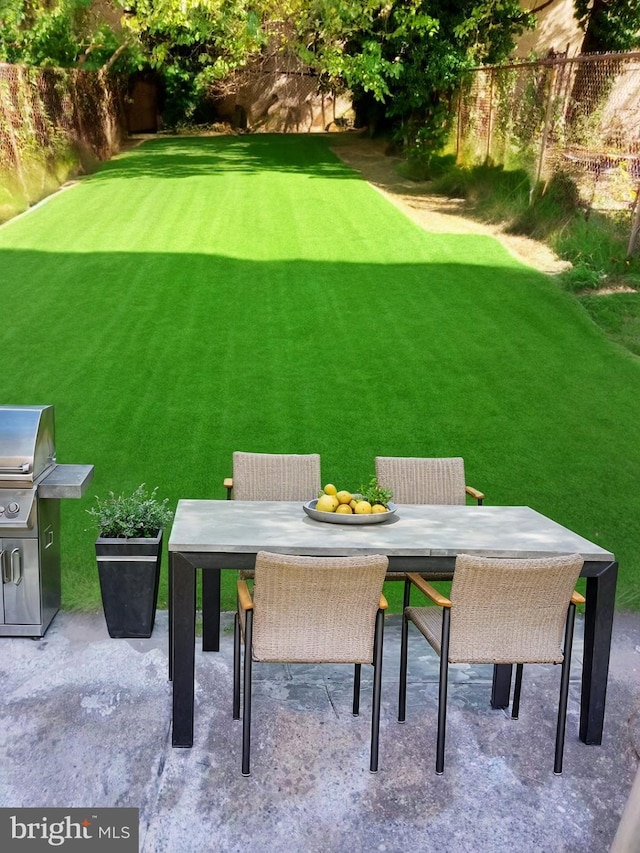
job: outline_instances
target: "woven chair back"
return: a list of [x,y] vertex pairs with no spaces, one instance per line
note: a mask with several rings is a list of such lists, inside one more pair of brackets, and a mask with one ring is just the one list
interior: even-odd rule
[[264,501],[307,501],[317,497],[321,487],[320,458],[318,454],[297,455],[293,454],[270,454],[239,452],[233,452],[233,491],[235,500]]
[[380,485],[392,489],[394,502],[402,504],[465,504],[465,481],[464,462],[461,457],[445,458],[384,457],[376,457],[375,462],[377,479]]
[[537,559],[493,559],[462,554],[457,557],[451,592],[451,631],[449,653],[449,662],[518,663],[559,663],[563,661],[562,641],[568,606],[583,564],[583,558],[578,554]]
[[255,572],[253,630],[253,658],[259,661],[349,663],[372,663],[375,622],[388,561],[386,556],[378,555],[351,557],[302,557],[259,552],[256,559]]

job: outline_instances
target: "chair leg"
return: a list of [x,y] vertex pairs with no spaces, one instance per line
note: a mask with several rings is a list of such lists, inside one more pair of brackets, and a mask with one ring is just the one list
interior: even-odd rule
[[412,585],[411,581],[406,577],[404,582],[403,599],[403,610],[410,606],[410,598]]
[[406,688],[408,661],[408,620],[405,614],[407,608],[410,604],[411,581],[406,577],[404,584],[403,617],[401,635],[400,669],[399,682],[398,717],[398,722],[405,722],[406,716]]
[[402,623],[400,661],[399,690],[398,707],[398,721],[402,723],[406,720],[407,673],[408,667],[408,643],[409,621],[406,615],[403,612]]
[[384,611],[379,609],[377,613],[374,646],[374,657],[373,661],[374,669],[372,708],[370,766],[370,772],[377,772],[378,768],[379,738],[379,730],[381,699],[382,667],[383,634],[384,630]]
[[444,760],[446,729],[447,692],[448,684],[448,654],[450,630],[450,608],[443,608],[439,684],[437,741],[436,756],[436,775],[442,775],[444,770]]
[[253,613],[250,609],[246,611],[245,634],[244,677],[243,727],[242,748],[242,776],[250,776],[250,752],[251,718],[252,668],[252,633]]
[[512,719],[518,719],[519,713],[519,709],[523,671],[523,664],[516,664],[516,673],[514,689],[514,695],[512,705],[512,711],[511,715]]
[[564,648],[564,655],[562,664],[560,694],[558,712],[554,770],[554,774],[558,775],[562,773],[567,708],[571,659],[574,627],[575,621],[575,605],[570,602],[565,629]]
[[233,662],[233,711],[232,716],[233,720],[240,720],[240,660],[241,652],[239,614],[236,611],[234,622],[234,653]]
[[353,716],[358,716],[359,714],[360,693],[361,687],[361,664],[355,664],[354,669],[353,703],[352,712]]

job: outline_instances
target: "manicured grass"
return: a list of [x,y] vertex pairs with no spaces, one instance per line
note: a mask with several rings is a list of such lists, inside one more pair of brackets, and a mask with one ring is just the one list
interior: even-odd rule
[[[171,498],[224,498],[223,477],[230,474],[232,450],[322,454],[323,479],[353,489],[373,475],[375,455],[463,455],[469,483],[486,491],[488,504],[527,504],[616,553],[620,561],[619,605],[640,607],[640,393],[640,361],[609,342],[580,305],[550,279],[518,263],[491,237],[425,234],[330,153],[327,139],[308,135],[157,139],[118,159],[38,209],[0,229],[0,304],[2,311],[0,399],[4,403],[56,404],[58,461],[95,463],[94,494],[132,489],[143,482]],[[65,606],[100,606],[88,500],[63,502],[63,592]],[[233,607],[233,578],[224,574],[225,606]],[[395,584],[390,598],[397,609],[401,585]]]

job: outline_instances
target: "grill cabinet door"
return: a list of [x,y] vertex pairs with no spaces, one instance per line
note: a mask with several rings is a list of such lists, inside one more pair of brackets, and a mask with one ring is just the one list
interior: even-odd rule
[[0,550],[2,554],[2,584],[4,608],[3,625],[38,625],[41,621],[41,606],[38,548],[38,539],[6,539],[0,539]]

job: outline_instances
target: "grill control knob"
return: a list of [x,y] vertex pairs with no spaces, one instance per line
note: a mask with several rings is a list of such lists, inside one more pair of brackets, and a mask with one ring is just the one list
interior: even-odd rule
[[3,515],[5,511],[5,507],[2,505],[0,505],[0,515]]
[[20,505],[16,502],[12,502],[7,505],[5,512],[5,517],[10,518],[17,516],[20,509]]

